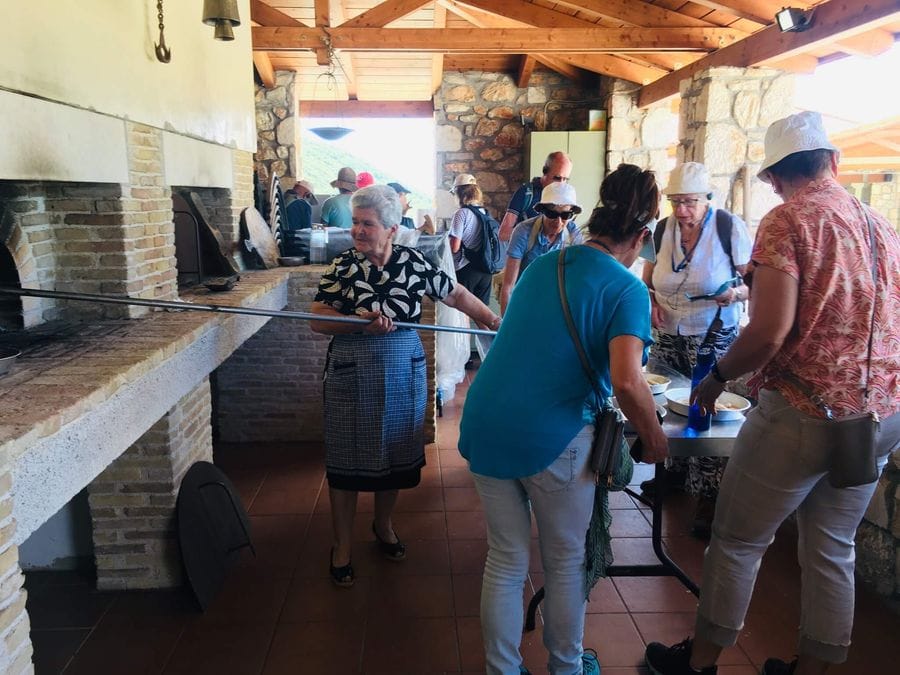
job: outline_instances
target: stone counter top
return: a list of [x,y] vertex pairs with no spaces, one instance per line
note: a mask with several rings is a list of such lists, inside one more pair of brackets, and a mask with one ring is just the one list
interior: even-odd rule
[[[271,319],[264,317],[162,309],[136,319],[44,326],[2,335],[2,342],[23,350],[7,375],[0,377],[0,462],[13,464],[17,518],[20,530],[19,541],[76,493],[180,399]],[[212,293],[202,287],[181,293],[181,301],[235,307],[242,306],[281,310],[286,304],[289,273],[285,267],[273,270],[246,272],[232,292]],[[42,515],[19,514],[21,503],[31,489],[36,491],[28,502],[47,501],[38,509]],[[47,492],[60,492],[49,499]]]

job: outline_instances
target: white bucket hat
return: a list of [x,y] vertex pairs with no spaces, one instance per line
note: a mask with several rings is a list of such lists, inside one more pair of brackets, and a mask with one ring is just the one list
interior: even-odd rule
[[452,193],[455,193],[457,188],[466,185],[476,185],[477,181],[473,175],[465,173],[457,175],[454,180],[453,184],[449,191]]
[[824,149],[840,153],[837,148],[829,142],[822,123],[821,115],[817,112],[804,111],[776,121],[770,125],[766,132],[764,141],[765,157],[757,176],[764,182],[770,182],[766,174],[767,170],[789,155],[799,152]]
[[671,172],[668,184],[664,192],[666,195],[683,194],[701,194],[706,195],[712,193],[708,169],[703,164],[696,162],[687,162],[678,166]]
[[542,212],[544,207],[550,207],[571,206],[573,215],[582,213],[582,208],[577,202],[575,187],[567,183],[559,182],[553,182],[544,187],[541,194],[541,201],[535,205],[535,211]]

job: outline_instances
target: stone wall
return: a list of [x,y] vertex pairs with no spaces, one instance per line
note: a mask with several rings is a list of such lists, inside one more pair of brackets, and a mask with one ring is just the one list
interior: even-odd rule
[[886,468],[880,479],[873,498],[857,533],[856,542],[856,552],[857,556],[856,569],[858,575],[880,595],[900,603],[900,452],[896,452],[889,460]]
[[255,165],[261,183],[268,188],[272,175],[290,177],[281,183],[283,187],[289,187],[293,185],[295,177],[301,176],[300,165],[299,114],[297,97],[294,92],[294,86],[296,73],[292,71],[275,71],[276,86],[269,90],[257,83],[255,97],[256,107],[257,149]]
[[[526,128],[522,122],[523,116],[529,129],[545,131],[588,130],[588,109],[602,107],[598,90],[580,87],[557,73],[539,69],[534,71],[527,88],[518,88],[512,77],[503,73],[474,71],[444,74],[440,89],[435,95],[435,107],[437,163],[437,183],[439,188],[448,189],[458,173],[474,174],[485,196],[485,203],[495,215],[502,216],[513,192],[532,176],[527,176],[526,145]],[[438,212],[443,213],[457,205],[445,192],[438,190]]]
[[[274,319],[249,340],[217,369],[215,379],[216,399],[215,403],[217,440],[232,442],[310,441],[321,442],[323,438],[322,378],[330,337],[312,332],[308,320]],[[325,266],[311,265],[290,269],[286,311],[308,312]],[[420,331],[426,355],[428,390],[425,419],[425,442],[434,442],[435,346],[435,334],[429,331]],[[427,299],[423,304],[422,324],[435,324],[435,305]]]
[[675,98],[640,108],[636,105],[635,94],[638,88],[634,83],[616,79],[604,81],[603,92],[607,100],[608,138],[607,167],[610,172],[623,162],[654,170],[658,183],[662,186],[667,184],[669,172],[674,168],[679,125],[678,109],[679,101]]
[[[704,163],[710,172],[717,204],[742,217],[752,229],[771,208],[781,202],[768,185],[755,177],[764,156],[763,140],[766,130],[771,123],[794,112],[792,104],[794,81],[791,75],[773,69],[720,67],[705,70],[681,82],[680,92],[681,98],[678,162],[695,161]],[[750,214],[744,213],[745,177],[748,173],[751,193]]]
[[896,229],[900,232],[900,183],[900,174],[890,174],[886,177],[892,179],[880,182],[851,183],[847,189],[861,201],[871,206],[893,223]]

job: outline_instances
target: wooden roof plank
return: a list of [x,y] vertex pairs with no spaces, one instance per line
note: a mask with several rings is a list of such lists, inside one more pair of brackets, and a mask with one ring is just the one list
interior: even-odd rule
[[875,56],[885,52],[893,46],[895,41],[893,34],[887,30],[881,29],[868,31],[864,34],[844,38],[834,44],[835,48],[848,54],[867,57]]
[[462,4],[477,8],[498,15],[516,20],[529,25],[548,28],[581,27],[595,25],[590,22],[527,2],[520,0],[462,0]]
[[275,87],[276,82],[274,70],[271,60],[266,52],[253,52],[253,61],[256,69],[265,88],[271,89]]
[[[437,92],[441,85],[443,80],[444,62],[444,54],[433,54],[432,59],[431,86],[432,95]],[[435,1],[433,9],[433,22],[434,28],[439,29],[445,28],[447,11],[445,7]]]
[[682,13],[670,10],[639,0],[557,0],[557,4],[578,9],[584,9],[610,20],[617,21],[633,26],[654,27],[665,27],[692,26],[699,27],[714,25],[703,19],[698,19]]
[[[781,9],[784,5],[782,0],[691,0],[696,3],[714,10],[717,10],[764,25],[769,25],[774,22],[775,12]],[[810,3],[796,0],[792,0],[792,5],[804,8],[808,7]]]
[[297,26],[305,26],[305,24],[270,6],[261,0],[251,0],[250,4],[251,12],[251,20],[262,26],[280,26],[284,27]]
[[516,86],[519,88],[526,88],[537,62],[532,56],[526,54],[521,57],[516,77]]
[[400,19],[428,4],[432,0],[387,0],[345,22],[341,26],[345,28],[366,28],[383,27],[395,20]]
[[[770,61],[778,57],[786,58],[808,50],[815,45],[840,40],[843,34],[855,34],[869,27],[878,27],[882,22],[895,21],[900,14],[900,0],[868,0],[865,5],[860,6],[840,0],[829,0],[816,8],[815,18],[810,28],[804,31],[783,33],[773,25],[713,53],[642,88],[639,97],[639,105],[644,106],[677,93],[679,89],[679,82],[707,68],[719,66],[747,67]],[[288,30],[284,29],[262,29],[267,30]]]
[[737,41],[737,33],[726,28],[636,28],[628,30],[601,28],[514,28],[470,30],[456,29],[333,28],[327,29],[291,27],[252,27],[253,49],[257,51],[274,51],[316,49],[327,34],[334,48],[352,51],[378,50],[459,53],[593,52],[702,51],[708,51]]
[[320,27],[332,26],[332,14],[329,0],[314,0],[314,16],[315,26]]
[[635,63],[631,61],[610,55],[598,54],[559,54],[559,59],[583,69],[605,75],[622,79],[640,84],[650,82],[666,74],[665,70],[660,69]]
[[585,79],[584,74],[581,70],[559,58],[559,55],[539,54],[532,54],[533,58],[548,68],[563,75],[574,82],[579,83],[584,82]]

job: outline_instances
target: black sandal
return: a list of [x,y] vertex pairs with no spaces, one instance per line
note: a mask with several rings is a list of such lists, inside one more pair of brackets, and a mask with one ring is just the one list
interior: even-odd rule
[[393,543],[387,542],[380,537],[377,531],[374,521],[372,522],[372,530],[382,554],[389,560],[394,561],[400,561],[406,558],[406,546],[399,539]]
[[333,561],[333,546],[329,555],[329,570],[332,582],[336,585],[342,587],[349,587],[353,586],[355,579],[354,571],[350,562],[346,565],[338,567],[334,566]]

